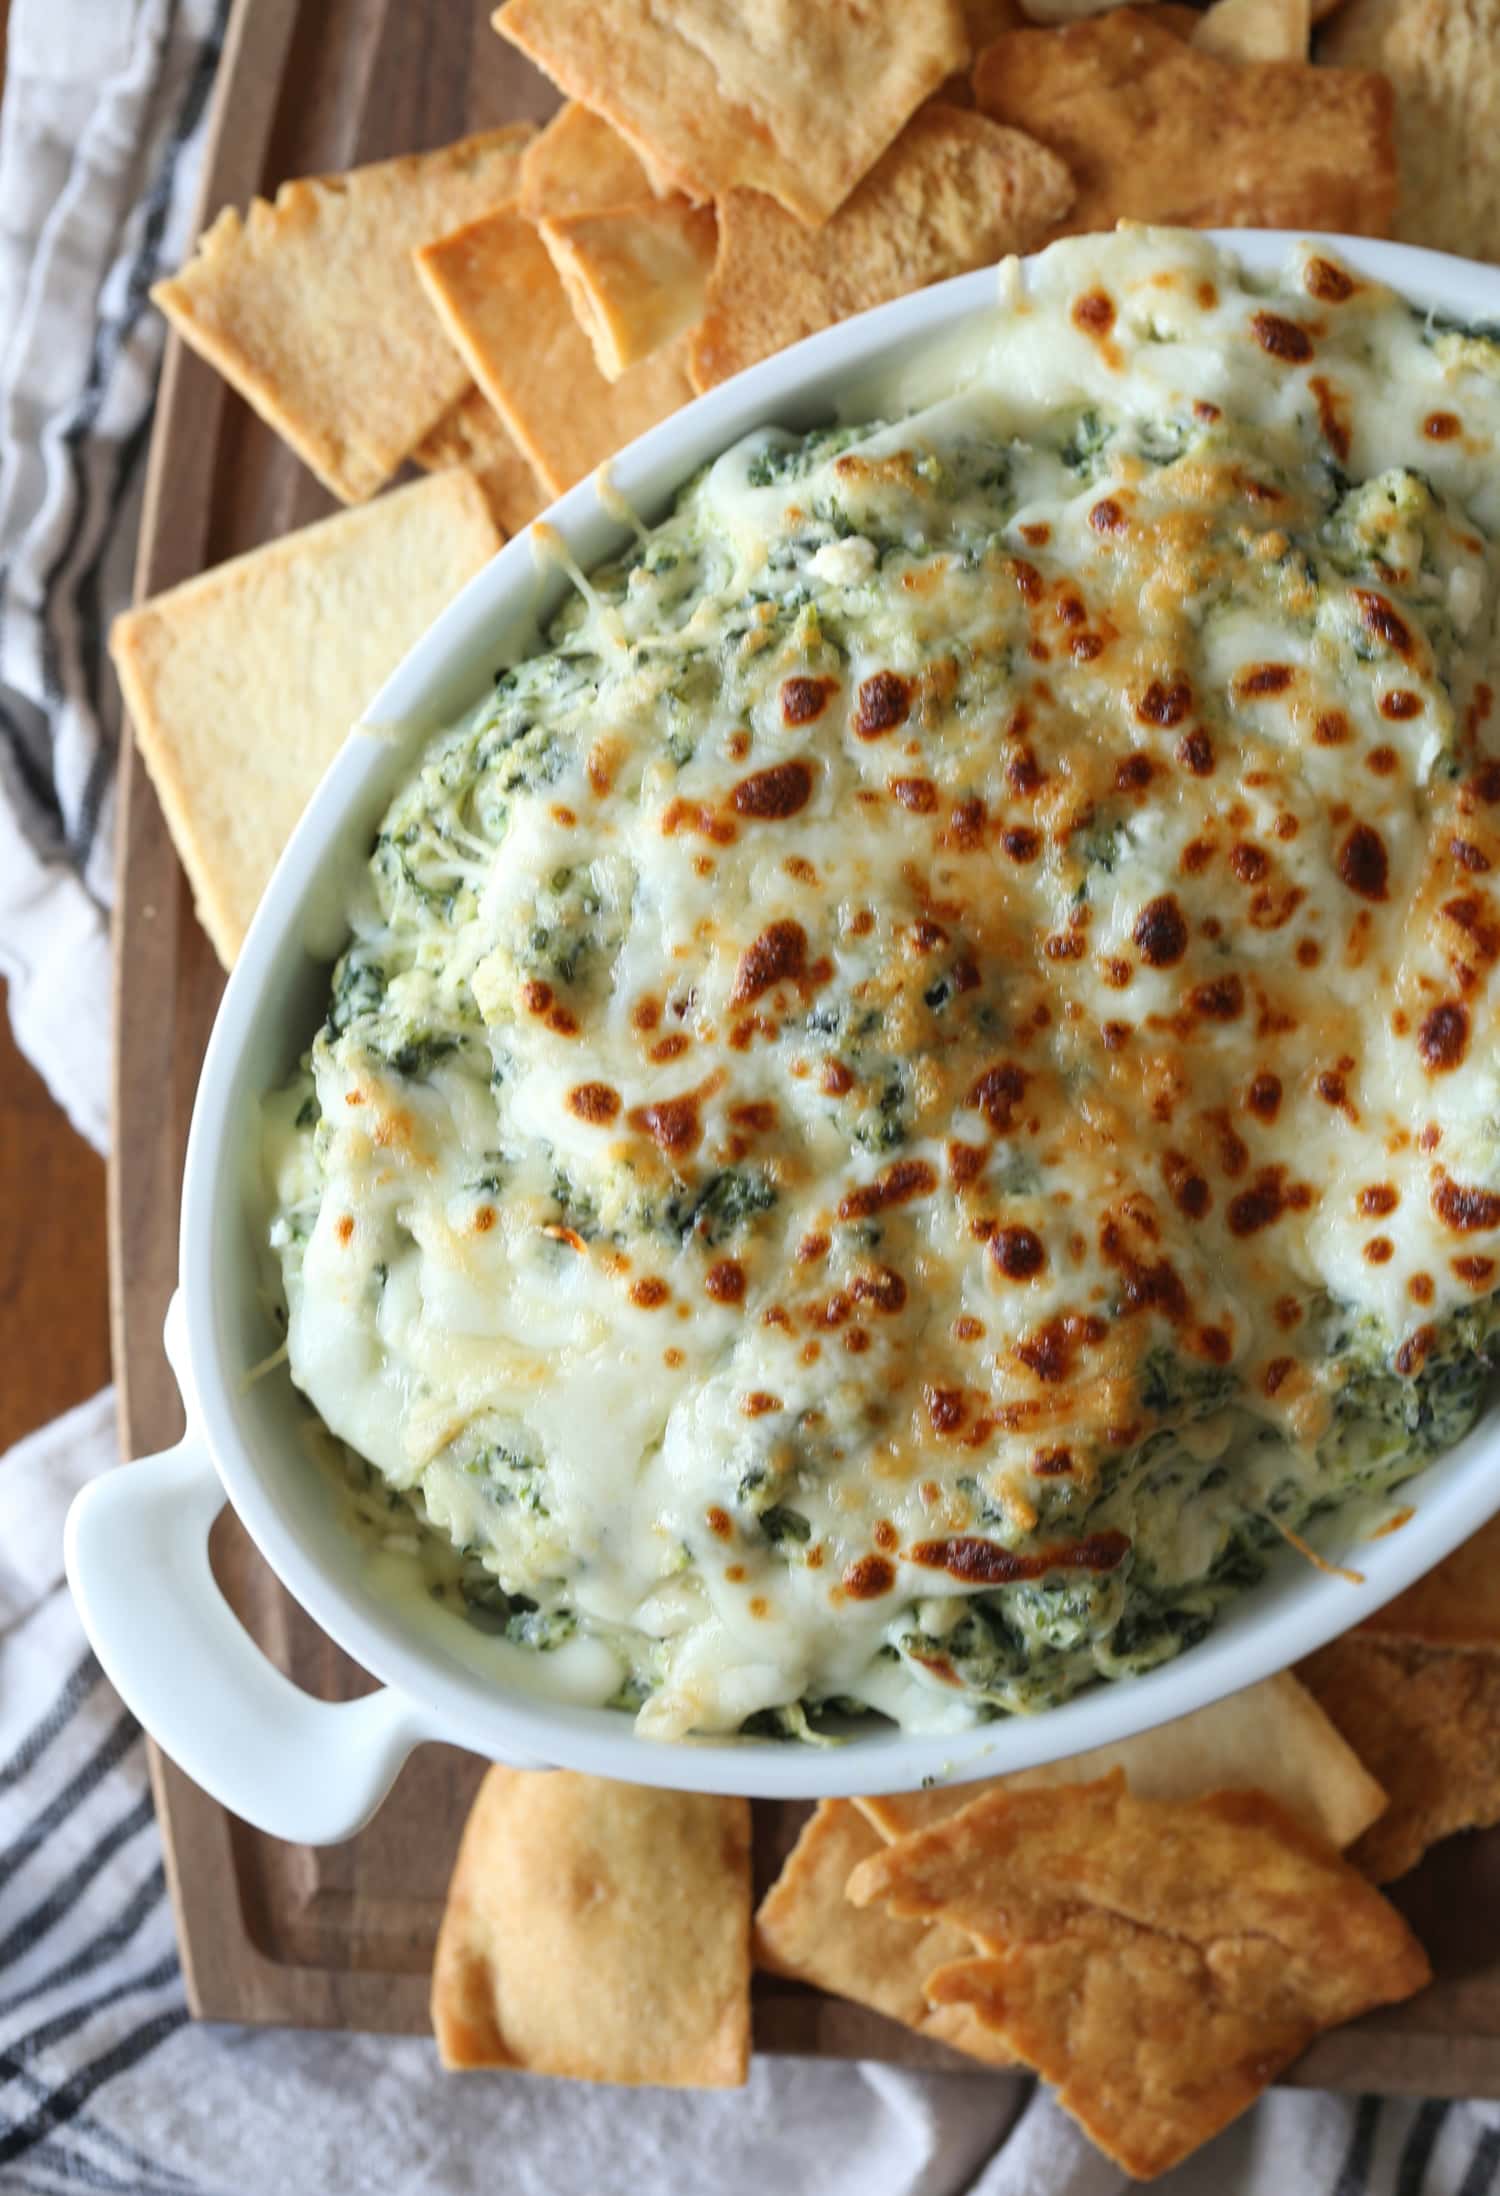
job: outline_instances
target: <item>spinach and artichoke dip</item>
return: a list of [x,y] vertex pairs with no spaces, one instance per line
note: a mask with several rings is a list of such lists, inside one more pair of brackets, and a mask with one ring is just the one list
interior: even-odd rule
[[1024,283],[1012,266],[984,340],[884,391],[885,423],[753,435],[695,478],[668,519],[575,588],[539,654],[500,671],[479,707],[433,741],[381,825],[323,1027],[295,1084],[272,1103],[269,1150],[292,1375],[380,1492],[454,1546],[456,1596],[538,1651],[591,1640],[599,1689],[652,1733],[818,1731],[856,1706],[925,1730],[1046,1704],[1177,1655],[1309,1520],[1382,1495],[1467,1430],[1483,1405],[1500,1244],[1500,1087],[1493,1027],[1500,939],[1500,753],[1492,693],[1500,522],[1500,345],[1417,312],[1308,245],[1273,284],[1195,238],[1145,231],[1057,246]]

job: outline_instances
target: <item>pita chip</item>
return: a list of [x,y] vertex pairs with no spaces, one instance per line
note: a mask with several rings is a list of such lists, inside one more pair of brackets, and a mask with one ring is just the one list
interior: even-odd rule
[[726,8],[720,0],[619,0],[607,11],[591,0],[509,0],[492,19],[498,31],[517,45],[571,97],[597,112],[628,141],[655,175],[700,202],[739,188],[764,192],[809,225],[827,220],[925,99],[967,59],[969,49],[959,0],[863,0],[863,5],[809,8],[795,0],[758,0],[754,8]]
[[577,324],[551,259],[531,223],[510,207],[491,214],[425,247],[416,255],[419,274],[442,324],[477,384],[500,415],[510,435],[550,494],[558,495],[691,397],[677,345],[662,350],[610,383],[599,373],[588,338]]
[[390,477],[464,391],[468,376],[426,306],[409,258],[413,248],[512,196],[529,125],[518,125],[465,139],[440,150],[281,186],[273,205],[256,198],[244,220],[231,208],[221,213],[181,272],[155,286],[151,295],[185,341],[215,366],[341,501],[361,502]]
[[1011,2065],[1015,2061],[965,2008],[932,2009],[924,1994],[925,1980],[935,1967],[973,1954],[973,1940],[961,1931],[917,1921],[903,1921],[874,1908],[858,1910],[845,1900],[845,1885],[854,1867],[882,1847],[880,1838],[849,1800],[823,1801],[805,1825],[778,1878],[761,1903],[755,1922],[755,1954],[761,1967],[854,2001],[992,2064]]
[[365,706],[437,614],[499,547],[502,537],[476,479],[454,470],[398,490],[222,564],[120,616],[109,643],[137,741],[195,896],[200,918],[226,968],[233,963],[269,875],[312,792]]
[[847,1889],[853,1902],[969,1931],[981,1954],[933,1972],[926,1987],[934,2004],[966,2007],[1058,2088],[1058,2100],[1127,2172],[1144,2177],[1166,2170],[1229,2123],[1321,2030],[1412,1994],[1431,1979],[1427,1959],[1401,1916],[1345,1861],[1261,1793],[1217,1793],[1184,1805],[1135,1799],[1119,1771],[1094,1784],[988,1795],[936,1827],[887,1847],[856,1867]]
[[1449,1556],[1360,1625],[1360,1632],[1430,1646],[1500,1652],[1500,1519],[1491,1519]]
[[900,1838],[951,1816],[980,1795],[996,1790],[1017,1791],[1091,1782],[1119,1768],[1136,1798],[1183,1802],[1216,1790],[1263,1790],[1308,1829],[1338,1848],[1352,1844],[1384,1812],[1386,1793],[1304,1686],[1284,1672],[1166,1726],[1057,1762],[982,1783],[858,1800],[856,1804],[886,1840]]
[[1191,41],[1199,49],[1231,62],[1307,61],[1311,24],[1309,0],[1216,0],[1201,19]]
[[475,473],[497,524],[508,538],[521,530],[545,507],[550,498],[510,436],[494,407],[477,387],[473,384],[412,452],[413,461],[426,471],[437,472],[460,465]]
[[923,110],[825,228],[809,232],[760,192],[734,191],[719,202],[719,246],[704,318],[690,340],[690,372],[699,391],[823,327],[924,285],[1030,248],[1056,227],[1071,204],[1072,182],[1064,165],[1032,140],[961,109],[932,105]]
[[637,203],[652,193],[652,180],[631,147],[604,119],[576,101],[568,101],[523,153],[519,174],[519,210],[530,219],[556,218]]
[[1299,1666],[1300,1674],[1326,1712],[1390,1795],[1387,1810],[1350,1850],[1349,1858],[1376,1882],[1390,1882],[1415,1866],[1430,1845],[1458,1831],[1500,1822],[1500,1656],[1435,1650],[1355,1632],[1333,1642]]
[[739,2087],[747,2077],[750,2037],[750,1815],[745,1800],[645,1789],[561,1771],[527,1772],[493,1766],[482,1781],[465,1828],[439,1933],[432,1982],[432,2018],[441,2058],[449,2069],[506,2067],[594,2081],[691,2087]]
[[600,370],[610,382],[701,320],[715,255],[716,229],[714,210],[676,195],[629,205],[541,219],[539,231],[579,323],[588,335]]
[[1320,58],[1338,66],[1381,70],[1393,86],[1402,191],[1392,234],[1406,241],[1490,261],[1500,258],[1500,9],[1495,0],[1350,0],[1320,39]]
[[1012,128],[1030,133],[1068,165],[1077,186],[1076,199],[1055,234],[1111,229],[1120,219],[1187,226],[1270,226],[1381,234],[1388,230],[1396,201],[1397,175],[1391,88],[1374,72],[1317,68],[1290,62],[1231,63],[1186,42],[1149,13],[1125,8],[1057,29],[1012,31],[994,40],[977,62],[973,81],[979,110]]

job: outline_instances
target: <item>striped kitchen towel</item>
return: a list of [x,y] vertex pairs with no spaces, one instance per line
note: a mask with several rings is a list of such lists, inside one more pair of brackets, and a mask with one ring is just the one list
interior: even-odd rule
[[[0,1458],[0,2192],[100,2190],[118,2196],[329,2196],[506,2190],[508,2196],[762,2196],[1118,2196],[1125,2184],[1050,2103],[1010,2076],[902,2074],[888,2068],[757,2061],[746,2094],[621,2093],[499,2075],[444,2079],[427,2040],[203,2028],[188,2021],[141,1737],[89,1654],[61,1578],[61,1521],[73,1489],[115,1460],[112,1402],[106,1394]],[[0,149],[0,955],[19,1040],[85,1134],[105,1143],[109,994],[106,923],[118,706],[104,652],[108,617],[126,601],[161,332],[146,292],[189,246],[194,178],[229,0],[12,0]],[[1281,2092],[1160,2185],[1182,2196],[1488,2196],[1500,2168],[1500,2115],[1486,2107],[1327,2099]],[[381,0],[302,0],[305,6],[375,7]]]

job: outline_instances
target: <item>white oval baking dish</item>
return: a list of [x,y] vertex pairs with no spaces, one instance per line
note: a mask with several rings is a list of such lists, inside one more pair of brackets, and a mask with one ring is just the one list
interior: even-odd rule
[[[259,1297],[250,1190],[261,1095],[281,1082],[323,1015],[329,965],[342,942],[343,890],[420,738],[463,710],[560,597],[566,581],[539,566],[525,537],[506,546],[413,649],[334,762],[276,870],[223,999],[197,1093],[183,1188],[179,1291],[167,1323],[167,1347],[187,1408],[188,1434],[177,1448],[107,1474],[80,1495],[67,1522],[67,1571],[91,1641],[122,1698],[181,1768],[238,1815],[283,1838],[322,1843],[352,1834],[377,1806],[412,1747],[433,1738],[516,1764],[564,1766],[639,1783],[760,1796],[805,1797],[910,1788],[932,1779],[966,1780],[1065,1756],[1176,1718],[1288,1665],[1367,1615],[1443,1557],[1500,1506],[1500,1423],[1494,1414],[1409,1488],[1417,1513],[1402,1530],[1358,1549],[1363,1584],[1317,1573],[1291,1554],[1228,1610],[1207,1640],[1160,1669],[1027,1719],[998,1720],[958,1734],[909,1736],[885,1727],[831,1749],[735,1739],[671,1744],[638,1737],[624,1714],[551,1702],[479,1675],[433,1625],[379,1588],[354,1537],[337,1527],[327,1489],[297,1437],[306,1409],[283,1370],[249,1383],[246,1375],[276,1344]],[[700,464],[767,421],[795,429],[827,418],[853,382],[997,309],[993,269],[909,297],[814,337],[701,399],[632,445],[610,468],[615,489],[648,520]],[[226,1497],[281,1581],[323,1629],[384,1685],[355,1704],[324,1704],[299,1691],[263,1658],[219,1594],[207,1561],[208,1532]],[[1328,237],[1339,256],[1420,304],[1466,320],[1500,323],[1500,271],[1392,244]],[[626,529],[590,481],[547,514],[583,569],[616,550]],[[1253,271],[1275,269],[1298,240],[1277,231],[1220,236]]]

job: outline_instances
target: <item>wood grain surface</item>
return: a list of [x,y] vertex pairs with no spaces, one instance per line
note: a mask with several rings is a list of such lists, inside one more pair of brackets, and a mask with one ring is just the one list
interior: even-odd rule
[[[346,1846],[320,1851],[277,1843],[232,1818],[157,1755],[153,1770],[192,2008],[203,2017],[396,2031],[424,2030],[431,1949],[458,1831],[482,1764],[453,1749],[428,1747],[414,1757],[374,1822]],[[491,0],[317,0],[237,0],[206,164],[202,216],[294,177],[437,144],[478,126],[550,112],[555,94],[487,26]],[[116,1156],[110,1178],[114,1344],[126,1454],[141,1454],[176,1439],[182,1414],[160,1347],[161,1322],[175,1277],[178,1188],[192,1095],[221,980],[198,926],[148,781],[127,744],[122,785],[117,968]],[[1457,2096],[1500,2095],[1500,1834],[1449,1841],[1398,1890],[1433,1955],[1440,1981],[1419,1999],[1322,2040],[1292,2074],[1297,2083]],[[174,339],[168,351],[153,441],[137,589],[146,595],[325,512],[327,497],[253,414]],[[289,1600],[227,1512],[214,1532],[215,1567],[242,1619],[282,1668],[323,1697],[347,1697],[369,1683]],[[981,2069],[854,2006],[760,1976],[755,2003],[756,2048]],[[757,1807],[756,1870],[767,1881],[794,1831],[801,1810]]]
[[19,1438],[101,1389],[109,1379],[104,1163],[74,1129],[13,1043],[3,987],[0,983],[0,1250],[0,1327],[12,1343],[3,1350],[4,1378],[0,1382],[0,1455]]

